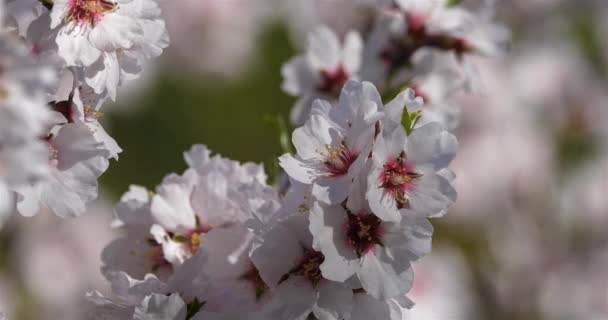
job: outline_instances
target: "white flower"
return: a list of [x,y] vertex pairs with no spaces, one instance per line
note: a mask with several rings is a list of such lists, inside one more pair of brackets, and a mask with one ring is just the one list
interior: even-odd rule
[[39,138],[44,135],[51,116],[46,107],[47,88],[55,81],[55,75],[51,69],[46,66],[38,64],[19,41],[8,34],[1,33],[0,38],[0,67],[3,71],[0,80],[0,179],[6,179],[12,184],[20,184],[34,180],[46,174],[46,163],[47,153],[44,145]]
[[[167,24],[167,28],[171,36],[171,46],[167,53],[173,64],[191,71],[200,71],[226,77],[234,77],[242,74],[251,61],[258,43],[256,35],[264,25],[268,11],[273,4],[266,2],[261,2],[246,0],[230,0],[226,1],[204,0],[183,0],[179,1],[160,1]],[[193,38],[193,34],[198,35]]]
[[160,9],[156,1],[144,0],[55,0],[51,13],[51,28],[58,28],[56,39],[59,54],[68,66],[84,67],[84,79],[99,94],[106,92],[115,100],[117,87],[125,80],[137,78],[141,70],[143,60],[159,56],[168,44],[168,37],[164,23],[160,18]]
[[[237,162],[216,156],[209,158],[209,151],[203,146],[194,146],[192,150],[185,155],[192,168],[185,173],[183,177],[173,176],[166,178],[163,184],[157,188],[157,193],[152,199],[150,210],[156,224],[152,227],[151,231],[157,242],[162,243],[165,259],[174,264],[179,264],[190,255],[189,251],[198,247],[199,243],[205,243],[205,234],[216,228],[229,227],[236,224],[243,224],[252,217],[253,212],[249,211],[252,205],[251,201],[273,201],[276,197],[276,192],[267,193],[264,188],[258,189],[251,186],[256,183],[265,185],[265,175],[261,167],[250,163],[242,165]],[[173,236],[169,236],[169,231]]]
[[364,79],[375,81],[387,81],[404,68],[412,65],[420,49],[427,49],[437,52],[443,52],[448,54],[455,65],[462,65],[463,71],[467,73],[469,77],[475,78],[474,68],[464,58],[472,54],[489,55],[497,55],[505,51],[511,36],[507,29],[488,20],[484,14],[471,12],[460,6],[449,6],[446,0],[400,0],[395,2],[395,6],[383,9],[370,35],[363,62],[366,67],[362,72]]
[[307,118],[310,112],[310,104],[317,97],[330,98],[337,96],[348,79],[356,78],[361,64],[362,40],[359,34],[353,31],[347,34],[342,45],[337,35],[329,28],[322,26],[309,33],[307,53],[293,58],[283,66],[282,73],[284,80],[282,86],[283,90],[289,94],[300,97],[291,114],[291,119],[294,124],[301,125]]
[[14,188],[18,195],[17,200],[17,209],[23,216],[32,216],[39,212],[43,206],[61,217],[73,217],[78,216],[85,212],[87,203],[97,198],[97,179],[109,167],[110,152],[100,143],[96,141],[92,133],[85,125],[76,123],[69,123],[58,129],[57,133],[50,134],[47,143],[49,150],[48,164],[50,169],[50,174],[46,179],[20,187]]
[[323,254],[312,249],[312,239],[308,228],[308,219],[306,215],[296,215],[277,225],[263,236],[263,241],[252,253],[251,258],[258,270],[261,277],[273,291],[273,299],[267,303],[262,311],[265,319],[287,320],[294,319],[305,319],[311,312],[319,319],[337,320],[342,319],[351,313],[353,295],[352,289],[346,285],[325,279],[322,275],[319,268],[324,259]]
[[449,247],[434,248],[430,255],[414,264],[416,275],[412,289],[408,294],[408,298],[412,299],[416,304],[413,308],[404,312],[401,320],[432,319],[441,319],[448,318],[456,320],[470,319],[475,316],[478,302],[474,294],[472,274],[466,261],[460,252]]
[[44,135],[51,118],[51,114],[46,107],[47,91],[55,80],[55,75],[51,68],[37,63],[29,53],[24,45],[10,34],[4,31],[0,33],[0,67],[2,71],[0,78],[0,183],[2,190],[0,215],[6,216],[13,208],[13,195],[8,191],[35,182],[45,177],[49,172],[47,164],[48,152],[45,144],[40,138]]
[[430,216],[444,215],[456,199],[456,193],[449,180],[443,177],[439,172],[445,169],[456,154],[457,144],[456,138],[437,123],[430,123],[421,127],[413,129],[409,137],[401,126],[391,130],[384,130],[375,143],[372,155],[373,164],[369,175],[366,196],[369,201],[370,207],[377,216],[383,220],[392,221],[399,221],[402,215],[400,210],[406,215],[419,214]]
[[125,235],[113,241],[104,248],[101,256],[102,264],[102,271],[105,275],[113,271],[124,271],[132,277],[138,279],[143,279],[147,273],[153,273],[161,279],[167,279],[173,271],[171,264],[164,259],[161,246],[150,236],[150,229],[153,223],[150,211],[151,194],[145,188],[138,186],[130,186],[130,190],[122,196],[120,201],[115,207],[114,211],[116,218],[113,223],[113,227],[122,227],[125,231]]
[[383,105],[378,93],[372,83],[349,81],[342,91],[338,105],[332,106],[326,101],[318,100],[313,108],[313,112],[310,118],[303,127],[296,129],[293,134],[293,143],[297,151],[296,156],[286,155],[280,156],[280,164],[291,178],[305,184],[312,184],[312,196],[326,203],[338,203],[346,199],[353,180],[357,175],[369,155],[376,128],[376,123],[382,116],[380,109]]
[[[178,266],[191,257],[200,245],[214,257],[211,267],[218,272],[217,278],[236,280],[248,270],[249,263],[247,256],[248,248],[254,233],[249,226],[262,225],[276,210],[278,198],[276,192],[266,185],[266,177],[261,166],[250,163],[243,164],[217,156],[211,156],[210,152],[205,146],[197,145],[184,155],[190,167],[182,176],[173,174],[166,177],[161,185],[156,188],[156,193],[151,195],[142,187],[132,187],[129,193],[125,194],[116,208],[117,220],[115,224],[127,230],[127,236],[117,240],[106,248],[103,257],[105,273],[114,270],[127,270],[131,276],[139,278],[149,271],[161,277],[171,273],[171,268]],[[225,255],[232,255],[229,260]]]
[[355,274],[365,292],[378,299],[384,300],[404,295],[411,288],[413,277],[411,263],[431,251],[432,226],[426,218],[414,215],[404,215],[399,222],[382,221],[367,206],[363,192],[352,195],[348,206],[315,203],[310,213],[310,231],[313,236],[313,248],[323,253],[325,258],[320,267],[323,277],[343,283]]
[[22,285],[37,302],[40,314],[44,314],[46,319],[83,319],[88,311],[86,307],[82,304],[83,292],[94,287],[106,292],[106,280],[99,272],[99,254],[106,243],[114,238],[113,230],[99,227],[108,224],[108,208],[105,201],[101,201],[88,208],[87,214],[77,219],[63,219],[51,214],[40,214],[35,217],[26,219],[15,219],[13,226],[17,227],[16,239],[8,251],[13,253],[14,260],[11,264],[22,273]]
[[[95,140],[103,145],[103,146],[110,154],[111,158],[118,160],[118,155],[122,150],[117,143],[105,130],[100,123],[98,119],[102,117],[103,113],[99,111],[106,99],[94,93],[93,89],[83,83],[81,86],[72,90],[70,85],[67,100],[54,102],[52,106],[54,110],[61,113],[66,119],[68,123],[72,123],[76,122],[85,126],[91,131]],[[58,92],[58,97],[62,94]]]
[[193,257],[176,269],[174,274],[165,282],[160,280],[150,273],[142,280],[137,280],[132,278],[124,272],[112,272],[108,276],[112,284],[113,299],[106,298],[97,292],[88,293],[87,298],[95,307],[93,314],[95,319],[148,320],[153,319],[166,320],[213,319],[211,320],[226,319],[214,313],[206,312],[207,306],[206,302],[210,290],[208,277],[203,271],[207,258],[203,251],[199,250]]

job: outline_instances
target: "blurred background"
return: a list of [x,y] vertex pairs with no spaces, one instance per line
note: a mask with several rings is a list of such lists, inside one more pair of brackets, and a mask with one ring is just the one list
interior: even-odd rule
[[[608,320],[608,0],[507,0],[498,2],[497,19],[513,30],[512,50],[503,58],[479,59],[477,64],[483,85],[483,94],[460,97],[462,122],[456,133],[461,145],[454,167],[459,200],[447,218],[433,221],[436,228],[433,253],[416,265],[416,282],[410,296],[417,304],[407,319],[424,320]],[[163,2],[172,44],[159,63],[150,64],[143,79],[126,88],[115,105],[107,107],[104,118],[106,128],[125,150],[101,180],[103,196],[86,216],[65,222],[45,213],[27,221],[16,215],[0,233],[0,310],[5,310],[11,319],[85,319],[84,291],[107,286],[99,273],[101,250],[115,235],[111,229],[112,205],[131,183],[153,188],[166,174],[185,170],[182,153],[195,143],[203,143],[224,156],[244,161],[263,162],[271,178],[277,174],[276,157],[282,153],[278,134],[295,100],[281,92],[280,66],[302,48],[306,32],[321,22],[343,33],[362,19],[349,0],[179,0]]]

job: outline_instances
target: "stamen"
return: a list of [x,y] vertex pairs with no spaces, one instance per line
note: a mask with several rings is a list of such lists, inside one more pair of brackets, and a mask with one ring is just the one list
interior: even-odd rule
[[348,244],[353,247],[359,257],[372,250],[375,245],[382,245],[381,237],[382,235],[381,220],[372,214],[356,214],[348,213],[348,221],[346,227],[346,235]]
[[414,171],[414,165],[405,160],[405,153],[402,152],[397,158],[384,164],[382,172],[379,177],[380,187],[393,196],[397,202],[398,208],[403,208],[407,206],[409,202],[407,195],[415,186],[415,181],[423,175]]
[[106,0],[71,0],[69,4],[69,10],[66,19],[66,23],[74,22],[78,24],[87,24],[92,27],[96,25],[106,13],[114,11],[116,8],[116,3]]
[[325,147],[325,152],[320,152],[322,158],[321,162],[325,175],[331,177],[335,177],[347,174],[350,167],[358,157],[358,154],[348,149],[344,143],[343,143],[336,147],[326,144]]

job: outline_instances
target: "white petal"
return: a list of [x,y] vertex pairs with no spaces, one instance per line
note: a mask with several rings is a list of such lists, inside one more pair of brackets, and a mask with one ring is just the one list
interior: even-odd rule
[[446,179],[432,172],[423,173],[423,176],[416,183],[409,200],[410,207],[404,210],[412,213],[435,217],[445,215],[450,206],[456,201],[457,194],[451,183]]
[[347,174],[336,177],[325,177],[323,176],[316,179],[313,185],[312,193],[318,200],[328,204],[334,204],[339,203],[345,200],[349,193],[353,178],[348,174]]
[[458,148],[458,144],[455,136],[450,133],[437,123],[430,123],[412,131],[408,141],[408,158],[416,163],[422,164],[425,163],[431,163],[437,171],[438,170],[447,167],[454,157]]
[[121,81],[120,77],[121,71],[118,58],[116,53],[103,53],[102,59],[97,60],[94,64],[90,65],[85,71],[85,80],[86,84],[93,88],[97,94],[103,94],[106,90],[108,94],[114,101],[116,98],[117,88]]
[[182,320],[186,318],[187,310],[186,305],[179,295],[176,293],[169,296],[162,294],[154,294],[145,298],[140,305],[135,308],[133,320]]
[[303,127],[298,128],[293,132],[292,141],[298,155],[304,159],[310,159],[319,158],[320,152],[324,152],[326,145],[338,145],[342,141],[337,141],[338,137],[335,136],[335,130],[332,125],[324,116],[317,114],[313,114],[308,120]]
[[412,284],[412,280],[404,277],[393,269],[392,265],[382,262],[374,253],[367,253],[362,259],[360,272],[358,272],[358,276],[366,292],[377,299],[383,300],[405,294],[410,289]]
[[69,9],[68,5],[69,7],[70,0],[57,0],[53,1],[53,8],[51,11],[51,21],[50,28],[53,29],[60,25],[63,21],[67,15]]
[[343,208],[339,205],[328,206],[315,203],[309,216],[310,220],[310,231],[313,235],[313,249],[323,252],[325,259],[320,268],[325,278],[333,281],[344,282],[353,275],[358,267],[359,260],[352,247],[348,247],[346,237],[344,231],[348,223],[347,216]]
[[307,61],[315,70],[332,69],[338,65],[340,61],[340,42],[336,34],[330,29],[325,26],[320,26],[309,34],[308,41]]
[[344,46],[342,54],[342,58],[343,64],[347,72],[351,75],[356,74],[359,70],[361,66],[362,55],[363,47],[363,41],[359,33],[355,31],[351,31],[345,36]]
[[120,50],[126,50],[130,49],[136,44],[142,43],[144,34],[143,30],[136,19],[116,13],[111,13],[104,15],[103,19],[92,29],[89,35],[89,41],[99,50],[107,52],[114,52]]
[[191,188],[183,184],[166,184],[160,185],[157,189],[157,194],[153,197],[150,210],[153,217],[167,230],[181,232],[187,232],[195,228],[195,214],[190,204]]
[[87,37],[88,30],[87,27],[83,27],[77,26],[78,27],[67,28],[63,28],[58,32],[56,40],[58,47],[58,53],[65,61],[68,66],[89,66],[96,62],[101,56],[102,52],[90,43]]
[[17,197],[17,209],[21,215],[27,217],[31,217],[37,214],[40,210],[40,201],[42,189],[40,184],[37,184],[33,186],[27,186],[21,187],[16,189]]
[[304,184],[310,184],[313,180],[312,175],[309,168],[300,160],[296,158],[289,154],[285,154],[279,157],[279,164],[291,178],[295,180]]
[[319,295],[317,303],[313,308],[313,311],[318,320],[333,320],[344,319],[349,315],[353,305],[353,293],[351,289],[342,284],[330,281],[322,281],[319,285]]
[[300,56],[293,58],[281,67],[281,73],[283,77],[282,88],[283,91],[291,95],[296,96],[301,95],[308,92],[312,92],[316,85],[316,77],[303,56]]

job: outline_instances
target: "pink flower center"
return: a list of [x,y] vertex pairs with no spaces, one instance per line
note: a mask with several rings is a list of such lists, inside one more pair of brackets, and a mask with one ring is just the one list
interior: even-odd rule
[[343,86],[346,82],[348,80],[349,76],[347,72],[342,65],[333,70],[320,70],[321,79],[320,83],[317,89],[322,92],[332,94],[339,94]]
[[422,97],[424,101],[425,104],[427,104],[430,102],[430,98],[422,88],[418,85],[415,85],[415,84],[411,86],[412,90],[413,90],[416,97]]
[[377,245],[382,245],[381,236],[382,238],[382,233],[381,220],[373,214],[356,214],[348,213],[348,220],[346,226],[346,236],[348,244],[353,247],[359,257],[363,256],[371,250]]
[[79,24],[88,24],[92,27],[101,20],[105,13],[113,11],[116,7],[116,3],[106,0],[70,0],[68,5],[69,9],[66,21],[69,22],[73,21]]
[[358,156],[356,152],[349,150],[343,142],[338,146],[325,145],[325,152],[321,152],[322,158],[322,162],[323,168],[327,176],[332,177],[336,177],[341,176],[347,174],[350,166],[354,163]]
[[425,14],[415,13],[406,13],[406,17],[408,25],[408,32],[413,36],[423,37],[426,33],[426,29],[425,25],[426,19]]
[[407,192],[411,191],[415,186],[415,181],[422,175],[414,171],[414,165],[405,160],[405,154],[402,152],[396,159],[388,161],[384,164],[382,172],[379,177],[380,187],[393,196],[397,202],[398,208],[406,207],[408,203]]
[[255,297],[258,302],[266,292],[268,292],[269,288],[266,284],[261,277],[257,268],[251,263],[247,271],[242,275],[241,275],[240,279],[248,281],[252,285],[255,292]]
[[302,276],[308,280],[315,288],[323,278],[321,273],[320,266],[324,261],[324,255],[320,252],[312,250],[305,249],[303,255],[300,260],[298,264],[280,279],[279,283],[280,283],[286,280],[292,275],[298,276]]
[[189,230],[185,233],[176,234],[172,232],[168,232],[168,236],[174,241],[180,243],[193,255],[195,254],[199,247],[201,242],[201,235],[209,232],[213,228],[206,224],[202,224],[198,216],[196,216],[195,228]]

